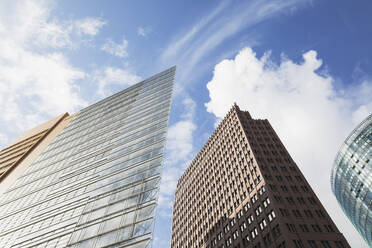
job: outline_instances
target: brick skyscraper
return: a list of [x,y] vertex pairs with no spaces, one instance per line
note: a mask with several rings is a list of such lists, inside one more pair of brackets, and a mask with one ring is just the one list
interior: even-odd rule
[[275,248],[294,247],[319,247],[343,248],[350,247],[331,219],[306,180],[267,120],[253,120],[247,111],[241,111],[238,106],[234,105],[177,183],[173,213],[172,240],[172,248],[195,248],[200,247],[215,248],[271,247]]

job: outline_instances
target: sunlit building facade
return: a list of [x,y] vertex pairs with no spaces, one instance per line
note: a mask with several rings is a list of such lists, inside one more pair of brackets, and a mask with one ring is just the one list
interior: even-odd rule
[[342,145],[336,157],[331,176],[331,181],[332,189],[337,199],[343,210],[356,228],[370,246],[372,248],[372,164],[371,160],[372,152],[372,114],[356,127]]
[[[16,179],[8,182],[6,190],[0,197],[0,248],[58,247],[109,247],[146,248],[151,246],[153,228],[162,167],[162,162],[175,74],[175,68],[173,67],[90,106],[73,115],[64,114],[44,140],[21,160],[16,168],[21,168]],[[22,136],[21,141],[26,140],[37,132],[31,132],[31,134]],[[3,172],[10,170],[7,166]],[[14,173],[9,171],[8,177]],[[41,133],[43,128],[38,129]]]

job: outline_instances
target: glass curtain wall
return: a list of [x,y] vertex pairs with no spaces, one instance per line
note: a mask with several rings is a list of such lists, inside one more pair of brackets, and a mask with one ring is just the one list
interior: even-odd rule
[[331,175],[331,179],[332,189],[337,199],[343,210],[356,228],[372,248],[372,164],[371,160],[372,150],[372,114],[355,129],[345,141],[337,155]]
[[8,248],[49,247],[117,247],[142,248],[151,246],[152,234],[160,181],[164,148],[170,109],[175,72],[173,67],[80,111],[30,167],[0,199],[0,247]]

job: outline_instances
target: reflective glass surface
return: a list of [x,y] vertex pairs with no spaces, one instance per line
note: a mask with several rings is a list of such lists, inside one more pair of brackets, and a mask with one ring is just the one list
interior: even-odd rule
[[150,247],[160,182],[163,154],[167,129],[175,71],[173,67],[80,111],[37,159],[6,193],[0,198],[0,247],[8,248],[49,247],[120,247],[141,248]]
[[371,161],[372,149],[372,115],[370,115],[352,132],[341,147],[336,157],[331,176],[332,189],[337,199],[343,210],[356,228],[372,248],[372,165]]

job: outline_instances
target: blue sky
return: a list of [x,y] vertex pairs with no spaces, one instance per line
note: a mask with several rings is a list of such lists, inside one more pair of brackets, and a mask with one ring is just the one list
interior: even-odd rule
[[229,1],[124,1],[115,0],[101,1],[3,0],[0,5],[0,105],[2,112],[0,119],[0,146],[4,147],[22,131],[66,111],[72,113],[102,98],[127,87],[171,66],[177,65],[177,78],[172,108],[163,184],[160,197],[154,247],[168,247],[171,227],[171,208],[176,181],[193,157],[206,141],[218,122],[235,101],[242,109],[250,111],[254,118],[268,118],[339,228],[345,235],[352,247],[367,247],[342,212],[331,192],[329,178],[333,160],[339,146],[353,128],[372,111],[372,25],[372,4],[369,0],[309,1],[294,0],[282,1],[271,0]]

